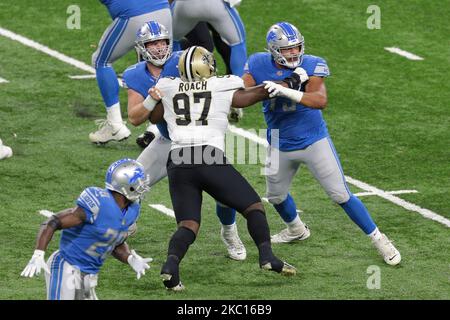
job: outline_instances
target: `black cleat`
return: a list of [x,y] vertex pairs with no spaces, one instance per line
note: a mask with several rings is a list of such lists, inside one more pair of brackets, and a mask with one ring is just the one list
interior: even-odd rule
[[136,142],[140,147],[144,149],[155,139],[155,135],[154,133],[149,131],[145,131],[144,133],[140,135],[136,138]]
[[181,291],[185,289],[185,288],[181,283],[179,276],[179,270],[178,263],[175,261],[178,260],[171,257],[173,256],[169,256],[166,262],[163,266],[161,270],[160,276],[163,281],[164,285],[168,290],[177,291]]

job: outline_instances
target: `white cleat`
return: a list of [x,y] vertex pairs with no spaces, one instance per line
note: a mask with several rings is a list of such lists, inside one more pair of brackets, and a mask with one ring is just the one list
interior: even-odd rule
[[230,123],[235,123],[239,122],[239,121],[243,116],[243,110],[240,108],[231,108],[230,113],[229,111],[228,118]]
[[244,245],[239,237],[236,224],[234,224],[230,230],[225,230],[223,226],[221,228],[221,237],[227,248],[228,254],[231,259],[239,261],[242,261],[246,259],[246,250]]
[[398,265],[401,261],[401,257],[400,253],[395,247],[385,234],[382,234],[382,236],[380,240],[371,241],[377,249],[378,251],[381,255],[386,263],[393,266]]
[[284,229],[279,233],[272,236],[271,237],[271,242],[274,243],[289,243],[295,241],[299,241],[307,239],[310,235],[311,234],[309,228],[306,224],[303,224],[301,228],[291,230],[288,228]]
[[179,284],[171,288],[167,288],[167,290],[176,292],[180,292],[185,290],[185,287],[180,281]]
[[116,125],[107,120],[102,119],[96,120],[96,124],[99,126],[99,130],[95,132],[89,133],[89,138],[91,142],[99,144],[104,144],[110,141],[121,141],[128,138],[131,134],[130,130],[127,127],[124,123]]
[[2,140],[0,138],[0,160],[12,157],[13,153],[11,148],[2,144]]

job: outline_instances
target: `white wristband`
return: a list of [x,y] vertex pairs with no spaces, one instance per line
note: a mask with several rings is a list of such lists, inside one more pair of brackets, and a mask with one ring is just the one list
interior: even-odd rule
[[127,261],[129,265],[131,265],[130,261],[133,257],[133,255],[131,254],[127,257]]
[[286,97],[295,102],[298,103],[300,102],[303,96],[304,92],[295,90],[293,89],[288,89],[286,88],[283,93],[284,93]]
[[149,94],[143,102],[143,105],[147,110],[151,112],[155,107],[156,105],[159,101],[152,98]]

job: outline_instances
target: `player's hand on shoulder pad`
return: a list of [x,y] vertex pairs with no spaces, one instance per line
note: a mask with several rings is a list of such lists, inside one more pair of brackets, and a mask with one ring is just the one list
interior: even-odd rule
[[265,89],[268,91],[270,99],[278,96],[283,96],[283,90],[285,89],[282,85],[275,83],[271,81],[263,81],[263,82],[265,85],[264,89]]
[[50,274],[50,271],[46,263],[44,258],[45,252],[41,250],[35,250],[33,255],[32,257],[23,271],[22,270],[21,276],[26,277],[32,277],[35,275],[39,275],[42,268],[48,274]]
[[161,91],[156,87],[151,87],[148,92],[150,96],[154,99],[158,101],[162,99],[163,95]]
[[150,267],[149,263],[154,260],[151,258],[143,258],[136,253],[135,250],[131,250],[131,254],[129,255],[127,260],[129,264],[137,274],[137,279],[139,280],[143,274],[144,276],[145,274],[145,270],[149,269]]
[[292,73],[291,75],[283,80],[283,82],[287,83],[290,89],[299,90],[302,84],[309,80],[309,76],[307,74],[306,70],[300,67],[297,67]]

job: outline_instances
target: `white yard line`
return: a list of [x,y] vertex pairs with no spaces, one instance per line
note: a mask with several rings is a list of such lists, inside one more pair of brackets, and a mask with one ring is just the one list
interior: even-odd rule
[[71,79],[81,80],[86,79],[95,79],[96,77],[96,75],[94,74],[91,74],[87,75],[69,75],[68,77]]
[[[386,193],[391,194],[405,194],[414,193],[418,193],[418,191],[416,190],[399,190],[397,191],[385,191]],[[354,195],[359,197],[364,196],[376,196],[377,194],[373,192],[358,192],[360,193],[355,193]]]
[[9,81],[5,79],[0,77],[0,83],[8,83]]
[[166,215],[170,217],[175,218],[175,215],[173,210],[168,208],[161,204],[149,204],[149,208],[150,207],[161,212]]
[[43,210],[39,210],[38,212],[39,214],[44,216],[48,218],[52,216],[53,214],[54,216],[54,212],[44,209]]
[[414,60],[419,61],[419,60],[423,60],[425,59],[421,57],[409,52],[396,47],[385,47],[384,49],[392,53],[394,53],[404,57],[410,60]]
[[[346,176],[347,182],[367,192],[371,192],[408,210],[416,212],[420,214],[424,217],[438,222],[450,227],[450,220],[449,220],[430,210],[422,208],[414,204],[397,197],[394,195],[363,182],[353,178]],[[32,40],[22,36],[0,27],[0,35],[4,36],[12,40],[17,41],[25,45],[47,54],[59,60],[74,66],[90,73],[95,73],[95,69],[83,62],[77,60],[51,49]],[[243,136],[246,138],[264,146],[267,146],[267,141],[253,133],[237,127],[230,125],[229,129],[232,133]],[[388,51],[403,55],[409,59],[416,60],[424,60],[422,58],[397,48],[384,48]],[[172,215],[173,211],[161,205],[150,205],[154,208],[161,211],[164,210],[166,215]]]

